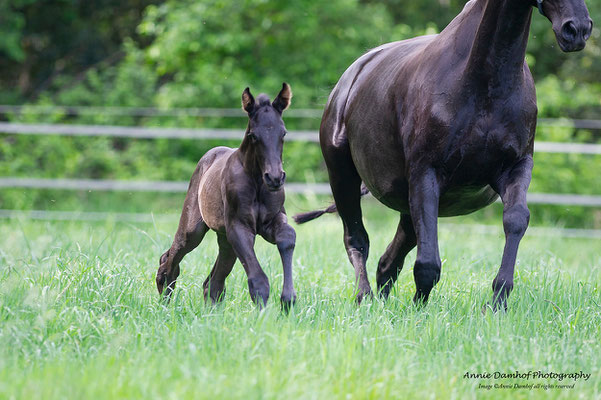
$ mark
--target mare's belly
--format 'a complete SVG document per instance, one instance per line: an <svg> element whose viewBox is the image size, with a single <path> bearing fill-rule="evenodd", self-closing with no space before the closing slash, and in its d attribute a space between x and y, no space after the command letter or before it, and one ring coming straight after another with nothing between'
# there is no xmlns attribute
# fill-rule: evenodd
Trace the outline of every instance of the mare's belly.
<svg viewBox="0 0 601 400"><path fill-rule="evenodd" d="M469 214L485 207L496 201L498 194L488 185L482 186L465 186L455 187L445 192L441 197L439 205L439 216L448 217Z"/></svg>
<svg viewBox="0 0 601 400"><path fill-rule="evenodd" d="M439 203L439 216L446 217L464 215L474 212L491 204L498 198L498 194L488 185L467 185L450 188L442 194ZM385 205L402 213L409 213L409 198L408 185L406 181L397 180L384 185L377 183L373 185L366 182L366 184L373 196ZM385 190L386 187L390 189Z"/></svg>

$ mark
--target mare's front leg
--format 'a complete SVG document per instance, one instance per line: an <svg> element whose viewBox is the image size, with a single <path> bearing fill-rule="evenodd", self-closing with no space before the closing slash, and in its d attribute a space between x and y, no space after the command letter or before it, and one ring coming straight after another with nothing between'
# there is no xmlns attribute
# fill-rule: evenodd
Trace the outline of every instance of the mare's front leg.
<svg viewBox="0 0 601 400"><path fill-rule="evenodd" d="M283 309L288 310L296 301L296 293L293 285L292 264L293 252L295 247L296 235L295 231L287 222L286 214L282 212L276 216L274 223L268 228L262 236L268 241L276 244L281 258L283 269L283 287L280 300Z"/></svg>
<svg viewBox="0 0 601 400"><path fill-rule="evenodd" d="M440 185L434 170L429 169L412 178L410 182L409 199L411 216L417 240L417 255L414 268L414 277L416 285L415 304L426 303L433 287L440 280L441 264L439 253L437 230L437 226L440 192Z"/></svg>
<svg viewBox="0 0 601 400"><path fill-rule="evenodd" d="M494 311L500 308L507 309L507 298L513 288L514 271L519 243L524 235L529 223L530 214L528 209L526 197L531 178L533 163L532 156L528 155L503 175L499 181L497 189L504 205L503 222L506 240L500 269L492 284L494 294L492 306Z"/></svg>

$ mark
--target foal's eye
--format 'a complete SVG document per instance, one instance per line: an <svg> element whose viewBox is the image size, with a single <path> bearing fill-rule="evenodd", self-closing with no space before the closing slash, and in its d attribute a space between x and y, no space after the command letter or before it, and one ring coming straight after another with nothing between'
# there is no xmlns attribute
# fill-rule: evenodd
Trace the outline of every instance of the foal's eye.
<svg viewBox="0 0 601 400"><path fill-rule="evenodd" d="M283 137L285 137L287 133L287 131L283 131L282 136Z"/></svg>
<svg viewBox="0 0 601 400"><path fill-rule="evenodd" d="M258 139L256 135L252 132L249 132L247 136L249 137L252 143L256 143L256 142Z"/></svg>

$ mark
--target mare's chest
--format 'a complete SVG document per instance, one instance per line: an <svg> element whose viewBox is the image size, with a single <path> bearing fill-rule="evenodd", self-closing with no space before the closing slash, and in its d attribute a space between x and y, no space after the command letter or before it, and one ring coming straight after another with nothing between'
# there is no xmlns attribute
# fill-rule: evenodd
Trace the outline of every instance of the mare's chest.
<svg viewBox="0 0 601 400"><path fill-rule="evenodd" d="M484 106L478 102L468 103L463 106L450 109L443 103L433 106L424 131L430 133L431 137L420 140L422 146L430 146L436 148L432 153L432 163L440 167L450 179L462 182L477 181L485 181L504 167L513 165L531 151L536 117L536 107L525 107L523 99L516 97L489 103Z"/></svg>

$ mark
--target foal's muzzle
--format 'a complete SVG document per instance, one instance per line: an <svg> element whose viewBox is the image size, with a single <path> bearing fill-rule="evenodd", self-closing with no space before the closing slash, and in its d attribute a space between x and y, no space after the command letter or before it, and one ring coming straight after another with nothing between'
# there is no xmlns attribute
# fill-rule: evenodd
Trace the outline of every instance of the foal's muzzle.
<svg viewBox="0 0 601 400"><path fill-rule="evenodd" d="M270 191L277 191L281 189L285 182L286 174L283 170L278 174L264 173L263 180L265 184Z"/></svg>

